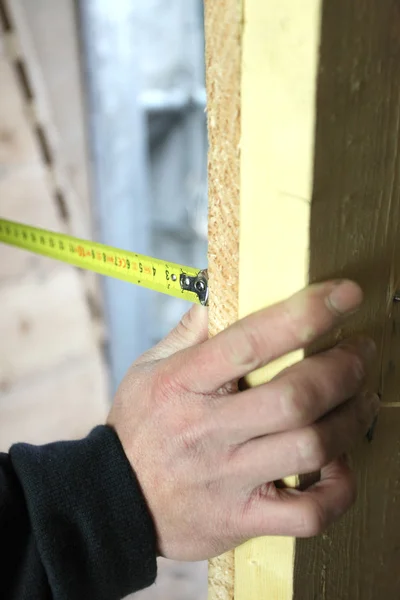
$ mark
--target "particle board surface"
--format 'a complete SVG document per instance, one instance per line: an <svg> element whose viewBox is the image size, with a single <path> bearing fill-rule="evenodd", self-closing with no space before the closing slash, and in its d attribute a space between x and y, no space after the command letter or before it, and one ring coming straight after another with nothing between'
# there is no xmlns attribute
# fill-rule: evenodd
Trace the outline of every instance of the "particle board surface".
<svg viewBox="0 0 400 600"><path fill-rule="evenodd" d="M208 128L210 144L209 163L209 280L212 293L210 298L209 321L210 335L214 335L238 319L238 304L239 214L240 164L240 87L241 65L241 36L242 8L239 0L222 0L218 2L206 0L205 5L206 41L206 69L208 100ZM230 552L209 562L210 600L232 600L234 579L234 552Z"/></svg>

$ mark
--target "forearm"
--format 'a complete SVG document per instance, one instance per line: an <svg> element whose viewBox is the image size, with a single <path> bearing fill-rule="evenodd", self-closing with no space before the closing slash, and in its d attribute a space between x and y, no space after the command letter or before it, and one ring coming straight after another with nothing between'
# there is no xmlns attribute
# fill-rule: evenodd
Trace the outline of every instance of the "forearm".
<svg viewBox="0 0 400 600"><path fill-rule="evenodd" d="M9 456L5 455L1 458L0 511L0 536L3 555L7 554L6 585L6 599L19 600L27 598L34 588L37 600L50 598L57 600L97 598L96 600L118 600L127 594L149 585L154 581L156 572L154 529L138 484L115 433L109 427L99 427L83 440L72 442L61 442L39 447L19 444L12 447Z"/></svg>

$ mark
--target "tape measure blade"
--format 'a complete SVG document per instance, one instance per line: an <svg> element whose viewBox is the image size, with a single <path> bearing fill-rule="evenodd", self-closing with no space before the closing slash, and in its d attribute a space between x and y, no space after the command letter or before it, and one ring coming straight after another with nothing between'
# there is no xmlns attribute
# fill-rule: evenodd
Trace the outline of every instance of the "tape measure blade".
<svg viewBox="0 0 400 600"><path fill-rule="evenodd" d="M11 221L0 219L0 242L63 262L85 270L89 270L105 276L112 277L169 295L196 303L201 303L196 293L181 289L180 278L183 273L194 278L199 271L193 268L166 262L154 258L71 236Z"/></svg>

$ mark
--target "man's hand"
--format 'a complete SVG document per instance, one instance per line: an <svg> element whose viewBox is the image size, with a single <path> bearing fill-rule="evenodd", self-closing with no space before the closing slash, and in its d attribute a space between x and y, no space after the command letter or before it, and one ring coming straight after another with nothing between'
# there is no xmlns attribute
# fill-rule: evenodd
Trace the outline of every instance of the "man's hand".
<svg viewBox="0 0 400 600"><path fill-rule="evenodd" d="M314 536L346 511L355 499L354 479L343 457L358 439L367 432L378 411L379 399L375 394L362 392L366 372L376 353L374 343L365 337L349 340L328 351L306 359L287 369L267 384L231 395L232 384L250 372L289 352L306 346L341 322L344 316L359 307L363 294L355 283L344 281L314 285L283 302L245 318L212 339L207 340L207 310L194 306L169 336L135 363L120 386L108 422L117 432L142 488L155 523L160 555L177 560L200 560L219 554L253 537L267 535ZM304 474L321 469L321 480L305 491L277 488L274 482L292 474Z"/></svg>

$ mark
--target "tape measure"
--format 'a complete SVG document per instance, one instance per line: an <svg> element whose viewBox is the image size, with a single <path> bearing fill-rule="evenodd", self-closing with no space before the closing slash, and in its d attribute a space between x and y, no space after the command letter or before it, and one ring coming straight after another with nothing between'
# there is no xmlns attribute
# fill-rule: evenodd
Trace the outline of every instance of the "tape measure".
<svg viewBox="0 0 400 600"><path fill-rule="evenodd" d="M172 263L168 263L161 260L123 250L102 244L11 221L0 219L0 242L10 245L73 265L82 269L92 271L102 275L116 278L166 294L206 306L208 302L208 286L207 271Z"/></svg>

